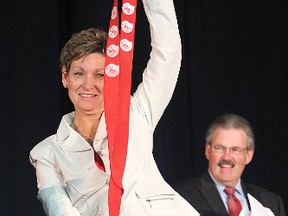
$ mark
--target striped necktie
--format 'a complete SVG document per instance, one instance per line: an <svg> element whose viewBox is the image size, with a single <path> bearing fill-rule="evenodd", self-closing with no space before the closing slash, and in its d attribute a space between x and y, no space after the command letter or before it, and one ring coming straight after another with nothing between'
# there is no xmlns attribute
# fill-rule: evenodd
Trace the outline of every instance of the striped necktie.
<svg viewBox="0 0 288 216"><path fill-rule="evenodd" d="M226 187L224 190L224 191L228 196L227 201L229 216L239 216L240 213L242 208L240 201L237 198L234 193L235 189L235 188L230 187Z"/></svg>

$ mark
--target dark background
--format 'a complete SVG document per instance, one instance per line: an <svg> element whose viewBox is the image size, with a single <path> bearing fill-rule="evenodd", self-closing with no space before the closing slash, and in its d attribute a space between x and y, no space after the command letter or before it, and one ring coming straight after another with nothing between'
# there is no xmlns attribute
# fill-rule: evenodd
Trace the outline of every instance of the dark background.
<svg viewBox="0 0 288 216"><path fill-rule="evenodd" d="M204 137L207 126L215 117L228 112L239 114L248 119L254 128L256 139L256 151L253 161L246 169L243 179L264 187L281 195L287 208L288 204L288 182L287 159L288 149L287 145L288 87L287 49L288 45L288 9L287 0L175 0L175 4L183 46L183 61L178 83L172 100L155 130L155 158L164 177L170 183L200 174L208 168L204 153ZM62 87L58 60L60 49L72 33L90 27L98 27L108 30L112 0L26 0L2 0L0 4L0 73L1 95L0 170L1 174L0 185L0 214L6 216L44 215L41 205L36 198L37 194L35 172L28 159L29 151L40 141L56 131L62 115L73 110ZM137 20L135 56L133 79L133 90L138 85L150 51L148 25L142 9L142 4L139 0Z"/></svg>

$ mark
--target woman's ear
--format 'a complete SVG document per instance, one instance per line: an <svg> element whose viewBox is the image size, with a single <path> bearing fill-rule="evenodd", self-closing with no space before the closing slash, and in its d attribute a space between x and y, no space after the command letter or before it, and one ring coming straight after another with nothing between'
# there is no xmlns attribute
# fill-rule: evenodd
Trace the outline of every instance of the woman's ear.
<svg viewBox="0 0 288 216"><path fill-rule="evenodd" d="M65 67L63 65L61 69L62 75L62 83L64 88L68 88L68 80L67 82L68 73Z"/></svg>

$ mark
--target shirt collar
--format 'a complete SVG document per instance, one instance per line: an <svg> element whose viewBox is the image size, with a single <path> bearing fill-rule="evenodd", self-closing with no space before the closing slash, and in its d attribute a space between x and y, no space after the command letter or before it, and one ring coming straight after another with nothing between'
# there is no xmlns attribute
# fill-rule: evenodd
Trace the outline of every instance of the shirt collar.
<svg viewBox="0 0 288 216"><path fill-rule="evenodd" d="M213 176L210 171L209 169L208 171L210 176L215 184L218 191L222 193L224 190L226 186L218 182ZM239 179L235 187L235 192L236 192L242 195L243 197L244 195L244 194L241 184L241 179Z"/></svg>

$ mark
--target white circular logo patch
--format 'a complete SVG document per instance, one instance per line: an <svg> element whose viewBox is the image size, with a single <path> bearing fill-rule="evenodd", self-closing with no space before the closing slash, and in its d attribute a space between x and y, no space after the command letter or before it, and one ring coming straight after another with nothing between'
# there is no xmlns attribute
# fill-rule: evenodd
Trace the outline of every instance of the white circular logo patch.
<svg viewBox="0 0 288 216"><path fill-rule="evenodd" d="M119 46L118 46L114 44L110 45L107 49L107 55L110 57L114 57L118 55L119 51Z"/></svg>
<svg viewBox="0 0 288 216"><path fill-rule="evenodd" d="M123 51L128 52L132 49L133 45L132 47L132 42L126 39L122 39L120 42L120 46Z"/></svg>
<svg viewBox="0 0 288 216"><path fill-rule="evenodd" d="M119 65L117 65L110 63L112 64L107 65L105 69L105 72L107 76L112 77L116 77L119 73Z"/></svg>
<svg viewBox="0 0 288 216"><path fill-rule="evenodd" d="M130 15L134 13L135 7L136 6L134 6L127 2L128 3L124 3L122 9L122 10L126 15Z"/></svg>
<svg viewBox="0 0 288 216"><path fill-rule="evenodd" d="M109 29L109 37L111 38L115 38L118 34L119 33L118 26L114 25Z"/></svg>
<svg viewBox="0 0 288 216"><path fill-rule="evenodd" d="M130 22L126 20L121 23L121 27L123 31L123 32L127 33L131 33L133 29L133 23L130 23Z"/></svg>
<svg viewBox="0 0 288 216"><path fill-rule="evenodd" d="M114 7L112 10L111 15L111 19L113 19L114 20L117 16L118 12L117 7Z"/></svg>

